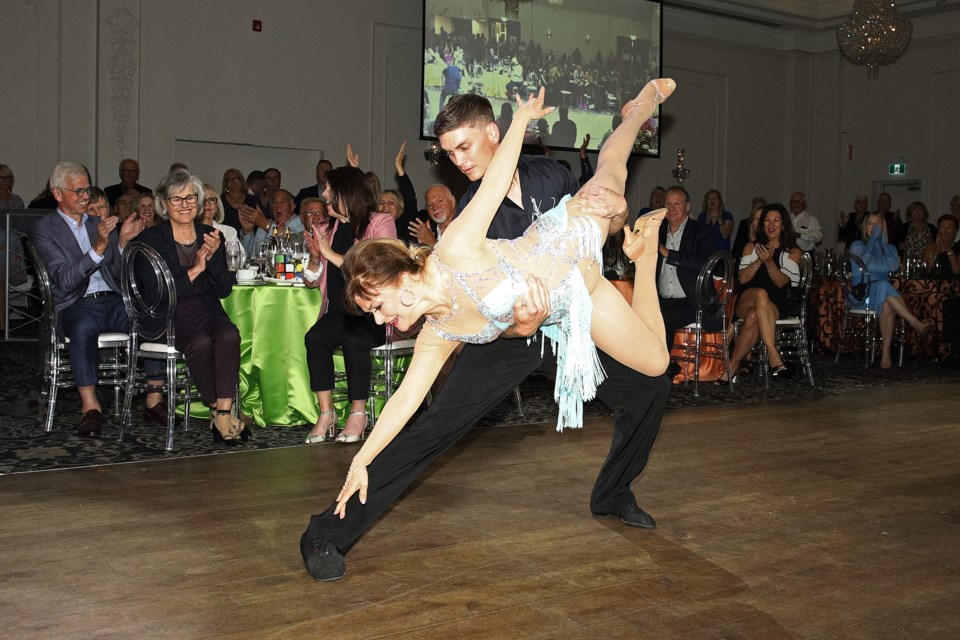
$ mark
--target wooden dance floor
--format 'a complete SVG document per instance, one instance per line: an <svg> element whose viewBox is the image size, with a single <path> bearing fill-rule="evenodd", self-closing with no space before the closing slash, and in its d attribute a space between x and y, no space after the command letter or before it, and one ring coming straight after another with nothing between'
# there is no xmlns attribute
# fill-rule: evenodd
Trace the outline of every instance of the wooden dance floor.
<svg viewBox="0 0 960 640"><path fill-rule="evenodd" d="M556 434L550 424L477 430L429 472L347 556L347 577L336 583L317 583L303 571L297 543L308 516L332 500L356 446L324 445L0 477L0 616L3 638L421 638L425 639L736 638L948 639L960 637L960 438L956 385L930 383L877 388L810 401L685 410L668 413L647 472L634 487L642 505L660 521L656 531L630 529L611 519L595 520L588 511L588 491L609 444L610 423L595 419L582 431Z"/></svg>

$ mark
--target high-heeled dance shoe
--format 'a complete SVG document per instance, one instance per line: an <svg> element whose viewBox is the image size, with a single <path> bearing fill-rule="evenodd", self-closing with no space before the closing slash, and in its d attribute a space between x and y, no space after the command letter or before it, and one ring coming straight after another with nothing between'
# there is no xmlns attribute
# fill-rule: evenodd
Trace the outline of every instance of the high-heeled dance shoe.
<svg viewBox="0 0 960 640"><path fill-rule="evenodd" d="M774 378L785 379L789 373L788 368L784 363L776 367L771 367L770 376Z"/></svg>
<svg viewBox="0 0 960 640"><path fill-rule="evenodd" d="M320 416L324 416L326 415L333 416L333 420L330 426L323 432L312 434L308 434L305 440L305 444L313 444L325 442L328 439L333 439L337 421L336 411L320 411Z"/></svg>
<svg viewBox="0 0 960 640"><path fill-rule="evenodd" d="M360 415L364 416L364 426L361 434L348 435L341 432L336 438L336 442L341 443L353 443L358 442L361 438L363 433L369 424L369 414L365 411L353 411L348 415Z"/></svg>

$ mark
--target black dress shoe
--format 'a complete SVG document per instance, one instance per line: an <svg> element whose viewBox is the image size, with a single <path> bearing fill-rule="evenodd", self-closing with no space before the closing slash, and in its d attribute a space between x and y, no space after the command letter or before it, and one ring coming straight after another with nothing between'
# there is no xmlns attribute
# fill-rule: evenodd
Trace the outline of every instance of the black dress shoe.
<svg viewBox="0 0 960 640"><path fill-rule="evenodd" d="M618 517L625 525L648 529L656 528L656 522L654 518L643 510L637 504L630 504L613 513L594 513L593 515L597 516Z"/></svg>
<svg viewBox="0 0 960 640"><path fill-rule="evenodd" d="M144 407L143 414L143 418L145 422L150 421L166 426L167 425L168 413L166 403L161 401L152 407Z"/></svg>
<svg viewBox="0 0 960 640"><path fill-rule="evenodd" d="M80 436L98 436L101 432L101 411L94 408L83 413L77 431Z"/></svg>
<svg viewBox="0 0 960 640"><path fill-rule="evenodd" d="M312 539L303 534L300 543L300 548L306 570L311 576L320 581L333 581L343 578L345 574L345 564L344 557L331 542L324 539Z"/></svg>

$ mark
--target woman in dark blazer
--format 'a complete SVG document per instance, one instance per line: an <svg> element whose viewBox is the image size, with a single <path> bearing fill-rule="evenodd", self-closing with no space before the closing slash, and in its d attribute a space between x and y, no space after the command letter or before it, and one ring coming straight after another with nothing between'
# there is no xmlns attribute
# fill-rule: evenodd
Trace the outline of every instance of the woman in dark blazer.
<svg viewBox="0 0 960 640"><path fill-rule="evenodd" d="M175 347L183 353L202 400L211 410L213 440L230 446L247 439L251 431L230 414L238 381L240 358L240 339L238 330L224 311L220 300L231 293L235 276L228 270L222 235L219 231L196 220L204 198L203 181L184 170L175 170L161 180L156 193L157 211L164 221L139 235L142 242L156 249L172 273L176 285L177 303L175 317Z"/></svg>

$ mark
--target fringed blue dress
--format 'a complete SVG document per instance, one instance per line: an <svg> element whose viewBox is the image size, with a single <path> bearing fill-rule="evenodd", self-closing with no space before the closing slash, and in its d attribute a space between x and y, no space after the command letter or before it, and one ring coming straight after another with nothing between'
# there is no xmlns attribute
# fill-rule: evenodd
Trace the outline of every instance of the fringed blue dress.
<svg viewBox="0 0 960 640"><path fill-rule="evenodd" d="M593 399L604 374L591 334L592 302L582 274L590 269L599 269L602 259L601 231L590 218L568 216L565 205L571 196L566 196L557 206L540 215L521 237L513 240L485 240L497 258L497 265L475 272L453 271L436 252L430 258L438 266L453 300L453 307L446 317L426 320L440 337L448 340L478 344L492 342L513 323L513 304L527 289L527 276L533 275L541 279L550 293L551 315L539 330L551 341L559 360L554 397L559 406L557 429L582 427L584 401ZM466 296L487 322L482 327L466 327L459 321Z"/></svg>

